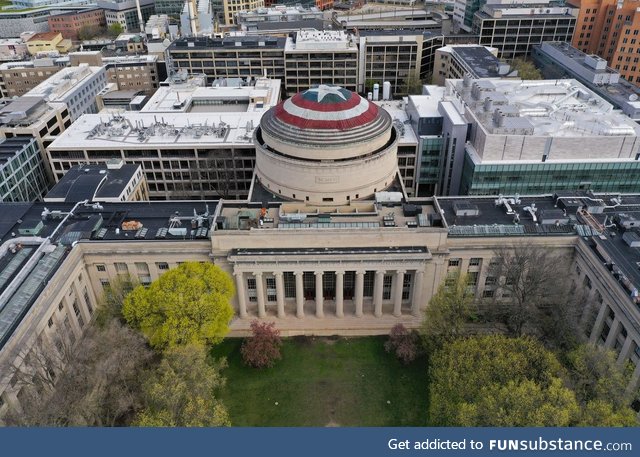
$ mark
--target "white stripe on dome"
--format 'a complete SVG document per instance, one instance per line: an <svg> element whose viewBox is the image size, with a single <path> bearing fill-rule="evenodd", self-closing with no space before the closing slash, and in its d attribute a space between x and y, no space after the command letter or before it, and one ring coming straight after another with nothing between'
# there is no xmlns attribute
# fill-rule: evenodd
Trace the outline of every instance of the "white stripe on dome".
<svg viewBox="0 0 640 457"><path fill-rule="evenodd" d="M283 107L286 112L292 115L305 119L313 120L332 121L345 120L354 118L366 112L369 108L369 102L363 98L361 98L359 104L350 109L338 111L318 111L299 107L292 102L292 97L284 102Z"/></svg>

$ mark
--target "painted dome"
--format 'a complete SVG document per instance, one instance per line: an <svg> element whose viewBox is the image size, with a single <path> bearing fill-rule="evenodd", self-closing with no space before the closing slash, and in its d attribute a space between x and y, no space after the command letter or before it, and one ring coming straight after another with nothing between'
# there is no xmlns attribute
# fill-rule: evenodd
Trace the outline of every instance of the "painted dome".
<svg viewBox="0 0 640 457"><path fill-rule="evenodd" d="M259 133L259 142L263 142L276 151L294 157L316 160L334 160L368 154L385 146L392 137L392 119L386 111L356 93L338 86L320 85L293 96L267 111L261 119Z"/></svg>

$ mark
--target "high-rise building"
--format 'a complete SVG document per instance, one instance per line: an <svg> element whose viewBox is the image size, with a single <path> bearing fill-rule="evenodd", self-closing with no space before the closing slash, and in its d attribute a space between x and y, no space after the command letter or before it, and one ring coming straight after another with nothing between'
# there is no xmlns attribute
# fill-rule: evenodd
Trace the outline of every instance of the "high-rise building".
<svg viewBox="0 0 640 457"><path fill-rule="evenodd" d="M29 202L42 199L50 186L44 161L35 138L31 137L15 137L13 138L0 139L0 202Z"/></svg>
<svg viewBox="0 0 640 457"><path fill-rule="evenodd" d="M640 66L639 62L640 52L639 34L640 30L640 15L638 11L638 2L630 0L568 0L567 4L579 9L578 19L572 43L574 47L588 54L594 54L606 59L609 65L618 72L628 81L636 85L640 84Z"/></svg>
<svg viewBox="0 0 640 457"><path fill-rule="evenodd" d="M499 50L498 57L506 60L510 60L516 57L525 57L530 54L532 46L547 41L569 41L573 35L578 13L577 9L562 4L553 0L542 0L528 1L522 0L512 3L507 0L491 0L474 14L473 25L473 33L479 35L479 45L494 47Z"/></svg>
<svg viewBox="0 0 640 457"><path fill-rule="evenodd" d="M116 23L121 25L124 32L136 33L144 30L144 25L151 15L155 14L155 7L154 0L97 0L98 7L104 9L107 28ZM137 7L139 3L140 12Z"/></svg>

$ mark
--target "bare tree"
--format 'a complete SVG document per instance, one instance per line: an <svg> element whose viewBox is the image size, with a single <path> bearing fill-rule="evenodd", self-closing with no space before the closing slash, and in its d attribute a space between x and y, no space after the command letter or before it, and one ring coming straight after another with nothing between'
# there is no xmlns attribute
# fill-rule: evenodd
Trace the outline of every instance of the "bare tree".
<svg viewBox="0 0 640 457"><path fill-rule="evenodd" d="M20 393L20 410L11 410L5 418L7 425L32 426L111 426L119 424L141 407L141 394L140 373L151 358L152 353L141 335L113 319L105 328L90 327L83 338L73 349L64 338L60 338L61 344L48 344L44 338L24 357L19 359L12 368Z"/></svg>
<svg viewBox="0 0 640 457"><path fill-rule="evenodd" d="M573 319L573 312L568 305L569 301L570 282L567 276L571 259L569 254L558 252L554 253L546 247L528 246L501 247L495 251L495 256L490 267L490 273L498 282L498 290L492 308L493 317L505 324L510 332L519 337L528 330L539 331L546 320L544 316L558 316L563 315L563 319Z"/></svg>

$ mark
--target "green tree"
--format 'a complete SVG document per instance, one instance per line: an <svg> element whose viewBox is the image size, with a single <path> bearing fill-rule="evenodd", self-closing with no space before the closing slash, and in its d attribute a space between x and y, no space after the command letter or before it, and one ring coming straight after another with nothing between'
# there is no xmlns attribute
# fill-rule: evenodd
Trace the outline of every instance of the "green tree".
<svg viewBox="0 0 640 457"><path fill-rule="evenodd" d="M122 311L125 318L132 327L140 329L147 337L152 347L162 349L175 346L196 343L218 343L228 331L228 325L233 315L233 310L229 302L234 294L234 285L229 275L218 267L210 263L187 262L165 273L148 287L138 286L125 299Z"/></svg>
<svg viewBox="0 0 640 457"><path fill-rule="evenodd" d="M518 71L518 76L523 80L538 80L543 79L541 72L535 67L533 63L522 58L515 58L511 63L511 68Z"/></svg>
<svg viewBox="0 0 640 457"><path fill-rule="evenodd" d="M467 276L457 270L449 274L436 293L431 299L425 311L421 329L422 336L427 350L431 351L443 345L451 342L465 334L465 326L472 315L472 304L474 295L470 290Z"/></svg>
<svg viewBox="0 0 640 457"><path fill-rule="evenodd" d="M430 362L430 416L433 425L458 426L513 426L517 425L558 426L570 425L575 419L578 408L574 393L563 386L562 367L555 356L538 342L528 337L511 338L501 335L491 335L457 340L444 346L433 355Z"/></svg>
<svg viewBox="0 0 640 457"><path fill-rule="evenodd" d="M111 280L109 285L105 286L102 295L99 300L99 305L96 312L96 323L99 327L103 327L109 324L114 319L123 320L122 307L127 295L139 285L139 282L129 275L118 275L115 279Z"/></svg>
<svg viewBox="0 0 640 457"><path fill-rule="evenodd" d="M630 372L617 364L617 358L615 352L596 345L584 344L569 353L567 357L570 376L578 401L584 406L579 425L590 426L628 426L637 425L634 411L629 407L634 393L627 389L630 379Z"/></svg>
<svg viewBox="0 0 640 457"><path fill-rule="evenodd" d="M422 94L422 90L423 82L419 77L412 73L405 78L401 88L401 93L405 95L418 95Z"/></svg>
<svg viewBox="0 0 640 457"><path fill-rule="evenodd" d="M109 36L113 38L117 38L118 36L124 32L124 30L123 26L119 23L114 23L110 25L109 25L107 29Z"/></svg>
<svg viewBox="0 0 640 457"><path fill-rule="evenodd" d="M230 422L228 412L222 403L215 396L217 390L224 386L225 381L219 371L224 368L224 363L210 365L207 361L206 349L200 345L188 345L167 350L157 370L151 374L144 386L145 406L133 424L140 426L168 427L183 426L196 427L229 426Z"/></svg>

